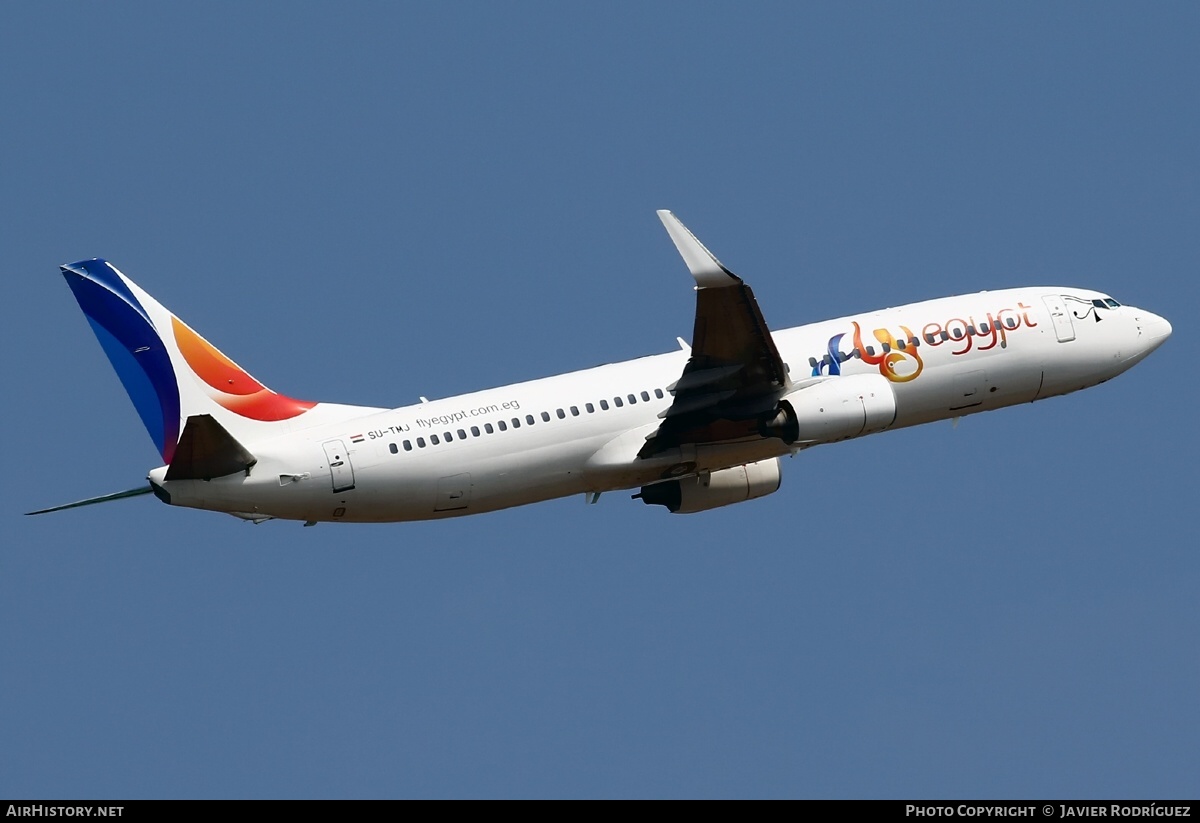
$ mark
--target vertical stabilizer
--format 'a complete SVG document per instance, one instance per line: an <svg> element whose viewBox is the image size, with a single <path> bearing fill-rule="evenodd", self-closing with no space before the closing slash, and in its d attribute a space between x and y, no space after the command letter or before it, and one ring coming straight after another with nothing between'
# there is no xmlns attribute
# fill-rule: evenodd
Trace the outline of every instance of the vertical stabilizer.
<svg viewBox="0 0 1200 823"><path fill-rule="evenodd" d="M62 266L61 270L165 463L172 462L185 418L207 414L238 441L251 442L312 425L369 414L380 409L300 401L269 390L103 259L93 259Z"/></svg>

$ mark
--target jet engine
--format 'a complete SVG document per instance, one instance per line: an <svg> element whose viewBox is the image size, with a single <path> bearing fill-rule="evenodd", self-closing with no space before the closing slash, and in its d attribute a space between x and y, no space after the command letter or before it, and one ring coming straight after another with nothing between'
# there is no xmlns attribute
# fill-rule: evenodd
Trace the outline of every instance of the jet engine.
<svg viewBox="0 0 1200 823"><path fill-rule="evenodd" d="M897 410L894 391L888 379L878 373L832 377L797 389L783 399L772 417L763 422L759 430L765 437L778 437L788 444L799 443L805 445L834 442L884 430L894 422Z"/></svg>
<svg viewBox="0 0 1200 823"><path fill-rule="evenodd" d="M778 490L781 482L780 458L772 458L743 465L642 487L634 499L641 499L648 505L664 505L671 513L694 513L765 496Z"/></svg>

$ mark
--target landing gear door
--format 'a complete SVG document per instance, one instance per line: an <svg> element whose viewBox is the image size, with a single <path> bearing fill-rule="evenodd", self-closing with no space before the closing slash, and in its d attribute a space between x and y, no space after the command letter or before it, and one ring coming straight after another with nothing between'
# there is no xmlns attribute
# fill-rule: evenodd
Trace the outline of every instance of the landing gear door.
<svg viewBox="0 0 1200 823"><path fill-rule="evenodd" d="M1069 342L1075 339L1075 334L1072 321L1062 298L1056 294L1042 298L1050 313L1056 335L1059 342Z"/></svg>
<svg viewBox="0 0 1200 823"><path fill-rule="evenodd" d="M332 482L332 491L336 493L353 489L355 485L353 469L349 456L343 441L339 440L331 440L322 444L326 455Z"/></svg>

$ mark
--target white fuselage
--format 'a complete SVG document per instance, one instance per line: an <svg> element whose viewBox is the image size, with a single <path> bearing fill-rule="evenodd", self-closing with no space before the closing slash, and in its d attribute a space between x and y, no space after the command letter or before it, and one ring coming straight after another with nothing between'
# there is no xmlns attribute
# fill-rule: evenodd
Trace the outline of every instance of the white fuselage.
<svg viewBox="0 0 1200 823"><path fill-rule="evenodd" d="M574 494L634 488L678 475L680 465L697 474L780 456L815 443L787 444L777 438L751 438L735 443L689 447L647 461L636 456L672 399L669 389L680 376L690 354L682 350L379 412L345 422L324 424L248 445L258 460L248 472L210 480L165 481L165 466L150 473L151 482L174 504L234 513L254 519L276 517L314 521L374 522L430 519L490 511ZM894 389L896 413L888 428L899 428L1039 400L1101 383L1132 367L1170 335L1170 324L1154 314L1129 306L1104 306L1105 296L1085 289L1045 287L1007 290L939 299L773 332L772 336L793 382L833 375L882 374Z"/></svg>

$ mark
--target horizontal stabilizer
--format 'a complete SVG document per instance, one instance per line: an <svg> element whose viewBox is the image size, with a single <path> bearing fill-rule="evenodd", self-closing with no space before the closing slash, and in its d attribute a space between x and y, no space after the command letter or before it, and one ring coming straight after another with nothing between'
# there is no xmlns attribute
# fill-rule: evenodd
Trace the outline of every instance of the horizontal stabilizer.
<svg viewBox="0 0 1200 823"><path fill-rule="evenodd" d="M208 480L246 470L258 461L253 455L210 415L203 414L188 417L165 477L166 481L195 479Z"/></svg>
<svg viewBox="0 0 1200 823"><path fill-rule="evenodd" d="M149 484L132 489L82 500L67 504L26 513L26 515L35 515L53 512L100 503L152 493L153 489Z"/></svg>

